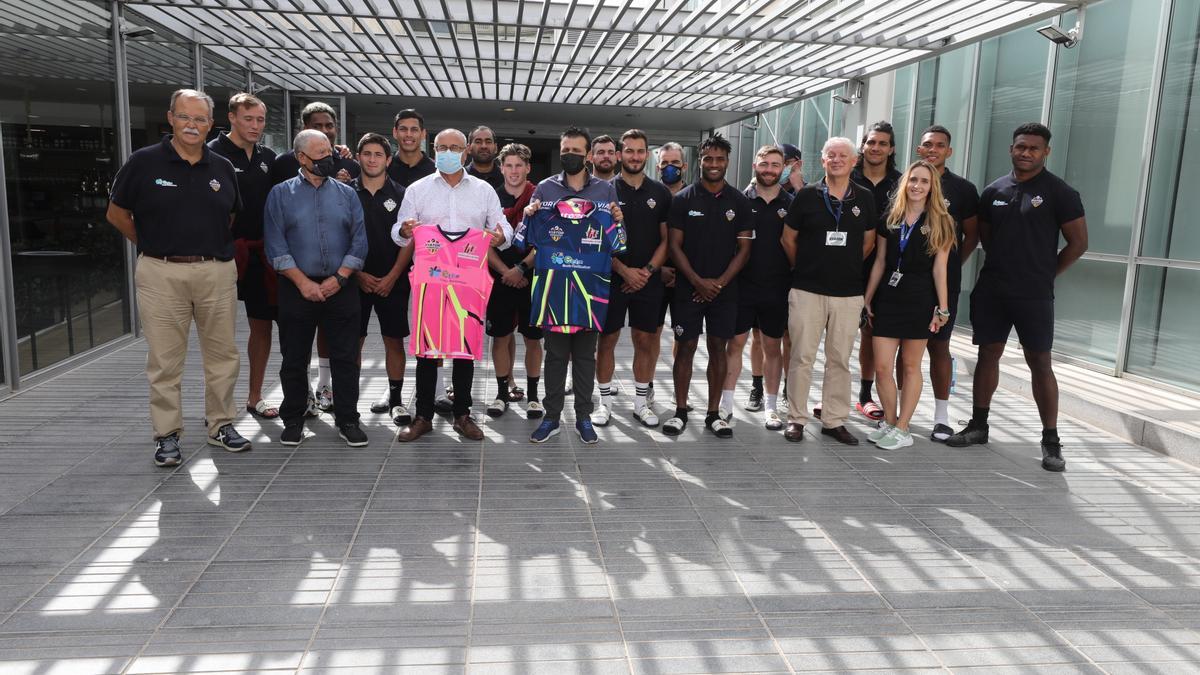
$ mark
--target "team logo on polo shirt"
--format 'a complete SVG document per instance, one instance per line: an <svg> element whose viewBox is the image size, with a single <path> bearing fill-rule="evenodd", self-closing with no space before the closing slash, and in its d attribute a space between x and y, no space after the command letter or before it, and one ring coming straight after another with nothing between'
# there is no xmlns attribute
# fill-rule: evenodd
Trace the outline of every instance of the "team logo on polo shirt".
<svg viewBox="0 0 1200 675"><path fill-rule="evenodd" d="M734 211L731 209L726 211L725 216L726 217L728 221L733 221L736 215Z"/></svg>
<svg viewBox="0 0 1200 675"><path fill-rule="evenodd" d="M427 251L431 254L433 254L440 250L442 244L437 240L433 238L427 240L424 246Z"/></svg>
<svg viewBox="0 0 1200 675"><path fill-rule="evenodd" d="M264 173L268 173L269 171L268 165L264 162L260 162L260 168Z"/></svg>
<svg viewBox="0 0 1200 675"><path fill-rule="evenodd" d="M781 219L785 217L787 213L787 209L781 208L776 211L778 215Z"/></svg>
<svg viewBox="0 0 1200 675"><path fill-rule="evenodd" d="M397 206L397 203L393 199L389 198L382 204L388 212L392 212Z"/></svg>
<svg viewBox="0 0 1200 675"><path fill-rule="evenodd" d="M674 333L678 336L682 336L685 330L684 325L676 325L673 329Z"/></svg>
<svg viewBox="0 0 1200 675"><path fill-rule="evenodd" d="M646 204L649 208L653 209L655 208L657 204L656 200L652 198L648 198L646 202Z"/></svg>
<svg viewBox="0 0 1200 675"><path fill-rule="evenodd" d="M1040 206L1043 202L1043 199L1039 194L1031 199L1031 205L1036 208Z"/></svg>
<svg viewBox="0 0 1200 675"><path fill-rule="evenodd" d="M921 226L920 231L922 235L928 235L930 230L929 226L928 224Z"/></svg>
<svg viewBox="0 0 1200 675"><path fill-rule="evenodd" d="M861 210L858 206L854 206L851 211L855 217L856 217L860 216L861 212Z"/></svg>
<svg viewBox="0 0 1200 675"><path fill-rule="evenodd" d="M943 203L946 208L950 208L951 204L951 200L947 198L943 198Z"/></svg>
<svg viewBox="0 0 1200 675"><path fill-rule="evenodd" d="M212 179L209 183L210 188L215 192L218 192L221 188L221 184L217 179Z"/></svg>

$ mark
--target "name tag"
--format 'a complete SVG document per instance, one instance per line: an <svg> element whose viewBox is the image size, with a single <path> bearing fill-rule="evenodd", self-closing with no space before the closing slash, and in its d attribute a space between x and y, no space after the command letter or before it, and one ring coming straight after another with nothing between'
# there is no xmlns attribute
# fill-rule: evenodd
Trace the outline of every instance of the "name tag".
<svg viewBox="0 0 1200 675"><path fill-rule="evenodd" d="M891 275L888 281L888 285L891 287L897 287L901 280L904 275L899 271L894 271Z"/></svg>
<svg viewBox="0 0 1200 675"><path fill-rule="evenodd" d="M839 231L827 231L826 246L836 246L843 247L847 245L847 233Z"/></svg>

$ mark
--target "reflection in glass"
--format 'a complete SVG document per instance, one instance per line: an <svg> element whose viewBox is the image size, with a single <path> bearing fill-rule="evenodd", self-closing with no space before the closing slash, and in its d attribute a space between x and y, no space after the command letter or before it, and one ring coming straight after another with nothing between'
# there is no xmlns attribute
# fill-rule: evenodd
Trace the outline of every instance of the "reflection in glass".
<svg viewBox="0 0 1200 675"><path fill-rule="evenodd" d="M801 134L801 146L802 156L805 160L803 170L805 182L813 182L820 180L824 173L820 160L821 148L830 136L830 109L831 93L827 92L803 101L803 116Z"/></svg>
<svg viewBox="0 0 1200 675"><path fill-rule="evenodd" d="M1200 364L1195 357L1197 336L1200 332L1200 313L1196 313L1196 298L1200 296L1200 270L1141 266L1139 270L1127 369L1132 372L1200 391Z"/></svg>
<svg viewBox="0 0 1200 675"><path fill-rule="evenodd" d="M981 187L1012 171L1009 151L1013 130L1021 124L1041 119L1047 61L1047 41L1034 31L1019 30L986 41L981 45L979 72L975 95L976 119L971 145L971 167L966 176Z"/></svg>
<svg viewBox="0 0 1200 675"><path fill-rule="evenodd" d="M907 130L912 114L911 105L917 65L909 65L895 71L895 75L891 121L895 131L896 163L901 166L906 166L909 158L912 154L909 140L907 136ZM872 124L876 120L868 120L866 124Z"/></svg>
<svg viewBox="0 0 1200 675"><path fill-rule="evenodd" d="M1055 337L1054 350L1065 355L1109 366L1114 365L1127 266L1122 263L1081 259L1055 281Z"/></svg>
<svg viewBox="0 0 1200 675"><path fill-rule="evenodd" d="M969 46L921 62L918 70L917 101L914 129L914 137L908 144L915 147L920 141L919 136L924 129L934 124L942 125L950 131L954 146L965 149L966 141L967 119L971 94L971 81L975 47ZM956 173L964 173L961 163L962 153L956 153L947 162L947 166ZM915 157L915 152L910 148L905 148L904 157ZM897 157L901 155L900 148L897 148Z"/></svg>

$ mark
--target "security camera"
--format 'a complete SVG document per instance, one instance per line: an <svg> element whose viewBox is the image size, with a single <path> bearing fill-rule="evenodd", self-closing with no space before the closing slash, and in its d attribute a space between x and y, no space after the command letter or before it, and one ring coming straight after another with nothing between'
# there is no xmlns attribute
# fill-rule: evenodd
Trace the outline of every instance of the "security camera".
<svg viewBox="0 0 1200 675"><path fill-rule="evenodd" d="M851 80L846 85L844 94L835 94L831 97L836 101L848 105L852 105L862 100L864 84L861 80Z"/></svg>
<svg viewBox="0 0 1200 675"><path fill-rule="evenodd" d="M126 38L139 38L146 37L156 34L155 29L147 26L134 25L129 23L122 18L119 25L121 35Z"/></svg>

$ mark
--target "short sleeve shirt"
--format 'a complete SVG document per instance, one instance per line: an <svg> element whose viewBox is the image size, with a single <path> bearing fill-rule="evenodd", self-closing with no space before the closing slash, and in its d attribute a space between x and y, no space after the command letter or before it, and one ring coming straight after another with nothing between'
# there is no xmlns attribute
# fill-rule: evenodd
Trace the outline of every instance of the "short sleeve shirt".
<svg viewBox="0 0 1200 675"><path fill-rule="evenodd" d="M979 194L974 184L964 178L953 173L946 169L941 176L941 185L944 203L955 223L957 245L951 249L948 259L947 281L948 291L951 298L961 290L961 247L965 237L962 225L964 221L977 215L979 206Z"/></svg>
<svg viewBox="0 0 1200 675"><path fill-rule="evenodd" d="M418 179L433 174L436 170L435 162L422 152L421 158L416 164L411 166L405 163L397 152L393 156L387 170L389 177L401 186L406 188Z"/></svg>
<svg viewBox="0 0 1200 675"><path fill-rule="evenodd" d="M611 182L616 191L618 204L622 213L628 243L626 250L619 258L625 265L636 268L645 267L662 241L661 224L667 222L672 198L670 190L660 182L644 176L641 187L633 188L618 174Z"/></svg>
<svg viewBox="0 0 1200 675"><path fill-rule="evenodd" d="M715 278L723 274L736 254L739 232L754 230L754 214L748 198L728 183L724 184L719 193L712 193L697 181L685 187L673 198L668 219L669 228L684 232L683 252L694 271L702 278ZM736 279L722 290L736 294ZM680 275L676 283L690 288L688 280Z"/></svg>
<svg viewBox="0 0 1200 675"><path fill-rule="evenodd" d="M988 226L980 230L988 235L982 242L986 252L984 264L980 273L979 286L986 286L994 292L1013 297L1045 298L1052 297L1056 273L1060 231L1063 224L1084 217L1084 209L1078 192L1060 178L1044 169L1032 178L1020 183L1011 173L987 185L980 197L979 220Z"/></svg>
<svg viewBox="0 0 1200 675"><path fill-rule="evenodd" d="M844 200L839 200L826 192L825 181L807 185L796 192L788 214L787 227L795 231L797 252L792 280L792 288L833 297L849 297L863 294L865 289L863 277L863 245L865 232L878 226L874 195L866 188L851 181ZM829 245L831 232L845 232L845 245ZM840 221L836 216L840 209Z"/></svg>
<svg viewBox="0 0 1200 675"><path fill-rule="evenodd" d="M361 184L361 179L356 179L351 185L355 190L363 208L365 230L368 243L368 253L364 263L363 271L375 276L382 276L388 273L394 265L401 248L391 238L391 230L395 222L397 211L404 198L405 188L388 178L383 185L374 195Z"/></svg>
<svg viewBox="0 0 1200 675"><path fill-rule="evenodd" d="M222 133L207 144L210 149L230 161L234 166L243 206L236 215L233 226L233 237L250 240L261 240L263 236L263 211L268 194L273 185L270 180L270 169L276 157L274 152L264 146L256 144L249 155L229 139L227 134Z"/></svg>
<svg viewBox="0 0 1200 675"><path fill-rule="evenodd" d="M139 252L155 256L203 256L231 261L234 254L231 215L242 209L237 177L233 164L204 145L202 159L192 165L175 151L169 135L160 142L134 152L118 173L112 186L111 201L118 207L132 211Z"/></svg>
<svg viewBox="0 0 1200 675"><path fill-rule="evenodd" d="M740 293L772 292L789 287L792 271L780 241L784 230L784 225L793 196L781 189L776 197L769 202L759 195L755 187L751 186L744 193L749 200L754 214L754 225L755 235L749 260L740 275L741 286Z"/></svg>

